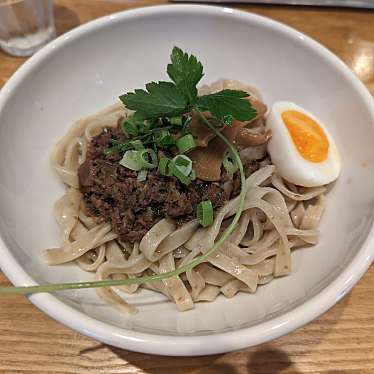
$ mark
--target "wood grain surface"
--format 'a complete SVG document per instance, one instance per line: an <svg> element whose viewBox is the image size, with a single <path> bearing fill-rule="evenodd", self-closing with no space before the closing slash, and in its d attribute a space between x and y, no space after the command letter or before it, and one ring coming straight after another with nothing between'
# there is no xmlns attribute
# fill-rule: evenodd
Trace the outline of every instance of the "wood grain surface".
<svg viewBox="0 0 374 374"><path fill-rule="evenodd" d="M156 373L199 373L250 374L303 373L374 373L374 267L372 266L353 291L329 311L313 322L286 336L269 343L234 353L196 358L178 358L154 356L135 353L107 346L85 337L57 323L40 312L24 298L19 296L2 297L0 301L0 373ZM374 95L374 12L363 10L325 8L256 6L240 6L245 10L261 14L288 24L316 39L344 60ZM59 34L97 17L129 8L157 4L163 1L129 0L55 0L55 13L57 29ZM18 67L23 63L24 59L10 57L0 52L0 87L4 84ZM10 285L7 279L0 273L0 286Z"/></svg>

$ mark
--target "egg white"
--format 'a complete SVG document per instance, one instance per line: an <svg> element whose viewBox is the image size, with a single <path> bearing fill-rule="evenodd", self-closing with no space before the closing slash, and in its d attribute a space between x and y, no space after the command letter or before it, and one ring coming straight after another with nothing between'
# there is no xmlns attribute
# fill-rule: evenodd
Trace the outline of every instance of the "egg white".
<svg viewBox="0 0 374 374"><path fill-rule="evenodd" d="M327 184L338 178L341 170L341 163L339 153L335 143L330 133L320 120L311 113L292 102L280 101L273 104L266 121L266 128L271 130L272 135L268 145L268 151L272 161L276 168L279 175L288 181L297 185L307 187L313 187ZM295 110L308 116L318 123L325 133L329 143L328 155L325 161L316 163L304 159L298 151L284 122L281 117L282 112L287 110Z"/></svg>

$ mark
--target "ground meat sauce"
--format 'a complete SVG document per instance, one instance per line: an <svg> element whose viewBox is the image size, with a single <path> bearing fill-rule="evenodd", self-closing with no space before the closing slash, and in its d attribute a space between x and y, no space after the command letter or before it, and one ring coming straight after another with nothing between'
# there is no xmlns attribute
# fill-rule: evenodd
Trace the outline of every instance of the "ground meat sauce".
<svg viewBox="0 0 374 374"><path fill-rule="evenodd" d="M139 241L152 226L164 217L174 218L178 226L196 217L196 205L203 200L210 200L214 208L222 206L226 201L239 193L240 187L240 180L236 174L232 186L229 190L224 186L229 177L223 173L220 182L207 182L197 179L187 186L179 182L177 178L160 175L155 169L148 172L146 181L140 183L137 179L137 173L120 165L121 154L107 156L103 152L112 139L125 140L125 135L118 128L110 128L93 138L88 148L86 159L80 167L78 172L81 192L82 192L86 210L89 215L97 218L98 222L110 222L114 232L118 234L121 240L132 242ZM250 174L259 168L259 163L255 161L245 166L246 174Z"/></svg>

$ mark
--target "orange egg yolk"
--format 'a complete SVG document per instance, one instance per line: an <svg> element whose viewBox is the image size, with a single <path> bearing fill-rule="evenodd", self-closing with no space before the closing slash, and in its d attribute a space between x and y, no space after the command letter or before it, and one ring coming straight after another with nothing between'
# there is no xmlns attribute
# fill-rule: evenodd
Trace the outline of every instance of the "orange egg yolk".
<svg viewBox="0 0 374 374"><path fill-rule="evenodd" d="M289 110L282 112L281 116L299 153L305 159L311 162L317 163L325 161L328 155L329 143L325 133L317 122L305 114L295 110Z"/></svg>

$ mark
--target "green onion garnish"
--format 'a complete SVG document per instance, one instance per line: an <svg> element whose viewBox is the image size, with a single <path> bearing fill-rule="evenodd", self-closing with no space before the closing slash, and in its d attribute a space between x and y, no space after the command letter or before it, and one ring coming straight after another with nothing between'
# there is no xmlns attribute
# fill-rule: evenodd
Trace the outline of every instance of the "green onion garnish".
<svg viewBox="0 0 374 374"><path fill-rule="evenodd" d="M125 153L119 164L131 170L138 171L142 169L143 167L141 163L138 158L138 152L140 151L129 150L125 152Z"/></svg>
<svg viewBox="0 0 374 374"><path fill-rule="evenodd" d="M174 176L182 183L186 185L190 184L192 180L196 178L196 174L192 169L192 160L188 157L184 155L178 155L171 160L164 156L160 158L158 168L159 173L166 176Z"/></svg>
<svg viewBox="0 0 374 374"><path fill-rule="evenodd" d="M137 177L137 181L142 182L146 180L147 179L147 175L148 171L146 170L140 170L138 173Z"/></svg>
<svg viewBox="0 0 374 374"><path fill-rule="evenodd" d="M138 150L130 150L126 151L122 159L119 163L123 166L131 170L138 171L144 169L151 169L157 167L157 156L154 150L150 149L142 149Z"/></svg>
<svg viewBox="0 0 374 374"><path fill-rule="evenodd" d="M177 140L176 143L178 149L180 153L186 153L191 150L195 148L196 148L196 143L192 135L191 134L187 134Z"/></svg>
<svg viewBox="0 0 374 374"><path fill-rule="evenodd" d="M180 182L186 185L189 185L193 179L191 175L193 171L192 168L192 160L188 157L184 155L178 155L172 159L174 160L170 160L167 166L167 171L165 175L172 175L176 177Z"/></svg>
<svg viewBox="0 0 374 374"><path fill-rule="evenodd" d="M200 202L197 206L197 217L199 221L200 224L204 227L206 227L212 225L213 221L213 209L212 204L210 200Z"/></svg>
<svg viewBox="0 0 374 374"><path fill-rule="evenodd" d="M173 162L170 162L169 167L172 174L174 176L182 183L186 185L188 185L191 183L191 179L190 177L185 175L183 171L179 170L181 169Z"/></svg>
<svg viewBox="0 0 374 374"><path fill-rule="evenodd" d="M154 150L147 148L149 149L144 149L137 151L137 155L136 156L138 161L141 166L141 169L151 169L157 167L158 161L157 156Z"/></svg>
<svg viewBox="0 0 374 374"><path fill-rule="evenodd" d="M172 162L174 163L175 167L179 169L185 176L189 176L192 170L192 160L188 157L184 155L177 155L177 156L173 158Z"/></svg>
<svg viewBox="0 0 374 374"><path fill-rule="evenodd" d="M168 175L169 173L168 168L168 164L169 164L171 160L168 158L163 156L163 157L160 158L158 166L158 170L161 175Z"/></svg>

